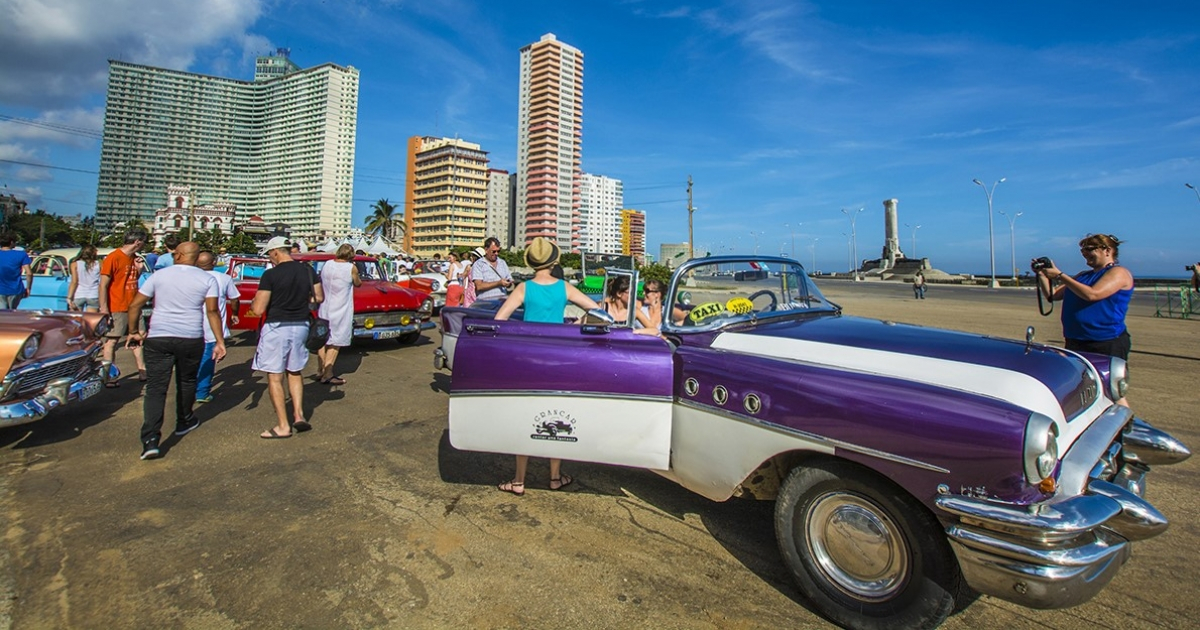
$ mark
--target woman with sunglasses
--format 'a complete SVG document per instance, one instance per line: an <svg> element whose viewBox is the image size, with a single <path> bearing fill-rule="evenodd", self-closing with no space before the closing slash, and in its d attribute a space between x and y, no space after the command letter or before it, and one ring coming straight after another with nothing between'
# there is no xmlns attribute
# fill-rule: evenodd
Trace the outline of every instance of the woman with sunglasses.
<svg viewBox="0 0 1200 630"><path fill-rule="evenodd" d="M1115 356L1127 361L1132 341L1124 323L1135 280L1129 270L1118 264L1118 248L1121 242L1113 235L1093 234L1082 239L1079 244L1082 256L1090 269L1069 277L1052 263L1041 268L1034 268L1041 290L1053 300L1062 300L1061 316L1066 349ZM1123 398L1117 403L1126 404Z"/></svg>

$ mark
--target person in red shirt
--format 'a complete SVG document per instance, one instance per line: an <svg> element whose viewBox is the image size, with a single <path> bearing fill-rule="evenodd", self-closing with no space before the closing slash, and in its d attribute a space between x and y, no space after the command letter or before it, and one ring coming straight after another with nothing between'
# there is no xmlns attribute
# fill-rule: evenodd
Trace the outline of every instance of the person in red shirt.
<svg viewBox="0 0 1200 630"><path fill-rule="evenodd" d="M124 243L120 248L107 255L101 263L99 300L101 313L112 314L113 326L106 336L102 356L104 362L111 363L114 359L116 343L129 332L128 311L131 303L138 291L138 278L141 272L135 261L135 255L143 246L147 240L147 234L144 230L132 229L125 234ZM139 381L147 381L147 375L141 346L138 345L131 347L139 373ZM119 387L119 380L110 380L105 386L112 388Z"/></svg>

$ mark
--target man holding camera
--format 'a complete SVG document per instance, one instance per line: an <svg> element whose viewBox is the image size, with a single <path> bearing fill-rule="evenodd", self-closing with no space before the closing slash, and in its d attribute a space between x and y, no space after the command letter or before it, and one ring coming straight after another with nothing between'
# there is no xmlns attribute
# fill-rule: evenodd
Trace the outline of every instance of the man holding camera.
<svg viewBox="0 0 1200 630"><path fill-rule="evenodd" d="M498 257L500 249L500 241L494 237L488 237L484 243L484 258L476 261L471 268L470 277L475 286L476 300L497 299L503 299L509 289L513 286L514 282L506 262Z"/></svg>
<svg viewBox="0 0 1200 630"><path fill-rule="evenodd" d="M1110 355L1127 361L1131 346L1131 340L1125 324L1129 301L1133 294L1134 282L1132 274L1118 263L1118 249L1120 241L1111 235L1095 234L1086 237L1079 242L1080 250L1089 269L1074 276L1068 276L1054 265L1053 261L1045 257L1033 260L1031 267L1036 274L1040 290L1052 300L1062 300L1061 316L1065 346L1068 350ZM1128 406L1124 398L1116 403Z"/></svg>

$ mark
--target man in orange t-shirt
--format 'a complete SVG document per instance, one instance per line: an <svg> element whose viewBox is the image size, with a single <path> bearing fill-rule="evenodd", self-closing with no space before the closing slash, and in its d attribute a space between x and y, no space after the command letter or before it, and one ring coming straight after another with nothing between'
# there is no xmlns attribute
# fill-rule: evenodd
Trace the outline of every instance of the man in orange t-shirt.
<svg viewBox="0 0 1200 630"><path fill-rule="evenodd" d="M99 300L101 313L110 313L114 324L106 336L102 354L103 361L110 364L114 359L115 347L119 340L127 334L129 329L128 312L131 301L138 292L138 279L140 271L134 257L148 239L145 230L132 229L125 234L123 246L107 255L101 264ZM147 375L141 347L137 345L131 348L138 368L140 381L147 381ZM118 380L111 380L105 385L110 388L119 387Z"/></svg>

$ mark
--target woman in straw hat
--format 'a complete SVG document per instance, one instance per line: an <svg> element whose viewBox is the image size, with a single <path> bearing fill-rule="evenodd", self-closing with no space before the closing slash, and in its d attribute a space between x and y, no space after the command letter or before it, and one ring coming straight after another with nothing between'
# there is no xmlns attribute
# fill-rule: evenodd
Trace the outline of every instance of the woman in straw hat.
<svg viewBox="0 0 1200 630"><path fill-rule="evenodd" d="M575 287L552 275L552 269L558 262L560 254L558 246L541 236L531 242L525 252L525 264L536 271L532 280L519 284L508 297L495 316L496 320L507 320L516 309L524 305L524 322L530 322L562 324L566 305L570 302L586 310L599 308L598 304ZM525 493L524 482L529 456L517 455L516 460L516 469L513 479L498 486L499 490L520 496ZM551 458L550 463L550 490L559 490L572 483L573 478L561 472L561 459Z"/></svg>

